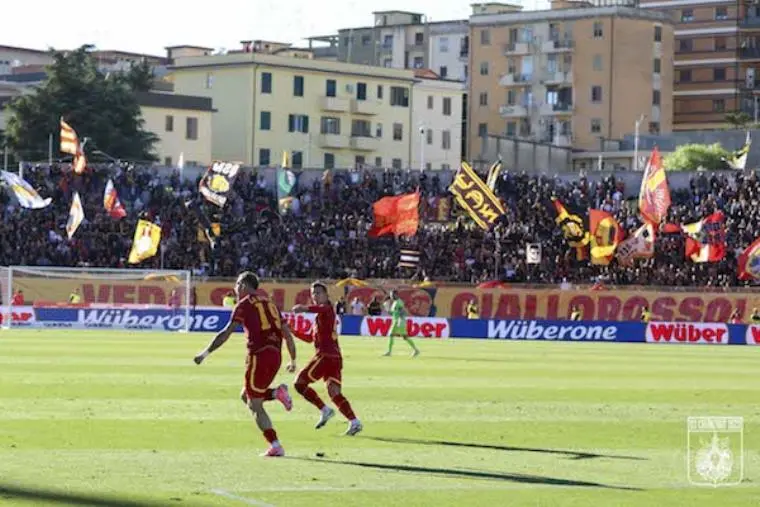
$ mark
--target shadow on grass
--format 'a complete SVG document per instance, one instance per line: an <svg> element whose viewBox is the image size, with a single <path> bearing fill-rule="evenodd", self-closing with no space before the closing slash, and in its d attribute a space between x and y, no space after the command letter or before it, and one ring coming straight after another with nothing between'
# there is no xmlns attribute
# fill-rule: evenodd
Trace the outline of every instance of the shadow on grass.
<svg viewBox="0 0 760 507"><path fill-rule="evenodd" d="M373 463L337 460L330 460L302 457L287 458L318 463L344 465L386 471L421 473L444 477L505 481L517 483L556 486L567 486L609 489L633 491L642 491L638 488L614 486L593 482L523 474L491 472L486 471L405 465Z"/></svg>
<svg viewBox="0 0 760 507"><path fill-rule="evenodd" d="M71 493L12 485L0 484L0 505L7 501L21 500L28 502L32 505L69 505L99 507L158 507L167 505L167 501L162 503L120 499L119 498ZM188 504L182 501L182 505Z"/></svg>
<svg viewBox="0 0 760 507"><path fill-rule="evenodd" d="M368 437L359 437L365 439L389 443L423 445L430 445L458 447L517 452L527 452L559 455L563 455L573 460L577 460L603 458L624 460L645 461L649 459L642 457L607 454L602 454L569 450L523 447L461 442L400 438Z"/></svg>

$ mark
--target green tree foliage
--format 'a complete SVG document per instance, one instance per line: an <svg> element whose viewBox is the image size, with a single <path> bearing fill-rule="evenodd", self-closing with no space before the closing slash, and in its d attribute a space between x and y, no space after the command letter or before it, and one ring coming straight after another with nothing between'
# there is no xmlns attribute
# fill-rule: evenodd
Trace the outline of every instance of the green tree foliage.
<svg viewBox="0 0 760 507"><path fill-rule="evenodd" d="M666 156L663 161L663 165L667 170L676 171L682 170L687 171L697 170L701 167L709 171L725 169L727 168L726 160L732 155L718 143L710 145L698 144L693 144L681 145L672 153Z"/></svg>
<svg viewBox="0 0 760 507"><path fill-rule="evenodd" d="M753 121L752 117L748 114L744 112L732 112L725 115L725 121L731 125L735 129L746 129Z"/></svg>
<svg viewBox="0 0 760 507"><path fill-rule="evenodd" d="M103 74L98 70L97 61L90 52L92 46L83 46L70 53L54 52L54 63L49 67L46 81L32 94L17 98L8 107L9 117L6 134L10 148L28 160L39 160L47 158L49 134L54 133L54 155L58 157L59 135L59 121L62 116L77 132L81 141L86 137L90 139L84 150L89 153L96 149L121 159L146 160L157 160L152 149L158 138L153 133L145 131L136 93L150 90L152 83L151 69L146 63L133 66L128 72Z"/></svg>

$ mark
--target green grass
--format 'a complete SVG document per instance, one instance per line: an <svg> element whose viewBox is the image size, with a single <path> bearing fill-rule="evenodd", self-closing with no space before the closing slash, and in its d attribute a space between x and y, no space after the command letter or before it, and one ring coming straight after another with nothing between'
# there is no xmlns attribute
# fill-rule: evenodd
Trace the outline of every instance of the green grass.
<svg viewBox="0 0 760 507"><path fill-rule="evenodd" d="M396 343L396 357L382 358L383 340L343 337L345 392L366 427L358 437L342 437L345 422L338 416L322 431L313 430L318 411L297 396L291 414L275 403L268 409L289 457L272 461L257 457L266 444L238 398L243 374L243 346L239 335L199 368L190 359L210 338L201 334L44 331L0 331L0 505L124 504L141 505L407 506L518 505L541 506L681 506L752 505L760 498L760 348L607 344L462 341L419 341L423 356L411 360L405 343ZM745 481L740 486L719 488L691 486L686 477L686 417L704 415L744 416ZM310 346L299 342L299 365L311 355ZM283 372L278 380L290 382L293 377Z"/></svg>

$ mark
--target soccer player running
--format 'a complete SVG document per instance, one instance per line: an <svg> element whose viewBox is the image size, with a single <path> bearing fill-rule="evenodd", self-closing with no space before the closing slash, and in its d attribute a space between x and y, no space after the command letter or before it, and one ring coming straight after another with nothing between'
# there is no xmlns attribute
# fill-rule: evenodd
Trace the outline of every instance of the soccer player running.
<svg viewBox="0 0 760 507"><path fill-rule="evenodd" d="M341 393L342 375L342 356L338 341L336 315L330 302L326 286L318 281L311 285L311 296L313 305L296 305L292 311L296 313L310 312L316 314L313 338L316 354L298 375L295 384L296 390L308 401L321 411L321 416L315 427L320 430L335 414L335 410L326 405L315 391L308 385L321 379L326 382L328 394L339 410L349 422L349 426L345 434L352 436L362 431L363 427L361 423L354 413L348 400Z"/></svg>
<svg viewBox="0 0 760 507"><path fill-rule="evenodd" d="M291 333L282 320L281 314L275 305L265 297L256 294L259 284L258 276L251 272L242 272L237 279L235 289L239 302L234 306L229 323L214 338L205 349L194 358L195 363L199 365L212 353L223 345L239 325L243 326L246 334L248 351L244 384L240 399L248 406L255 418L256 423L271 447L261 456L278 457L285 455L271 421L263 406L264 402L276 399L282 403L287 411L292 410L292 401L286 385L282 384L275 389L269 388L281 366L281 348L284 337L291 360L286 367L288 372L295 372L296 349Z"/></svg>
<svg viewBox="0 0 760 507"><path fill-rule="evenodd" d="M389 310L392 320L392 324L389 337L388 350L383 356L391 356L394 343L395 337L403 338L410 346L413 350L412 357L418 356L420 352L413 341L409 338L407 333L406 318L407 312L404 304L398 295L397 291L392 290L390 294L390 306Z"/></svg>

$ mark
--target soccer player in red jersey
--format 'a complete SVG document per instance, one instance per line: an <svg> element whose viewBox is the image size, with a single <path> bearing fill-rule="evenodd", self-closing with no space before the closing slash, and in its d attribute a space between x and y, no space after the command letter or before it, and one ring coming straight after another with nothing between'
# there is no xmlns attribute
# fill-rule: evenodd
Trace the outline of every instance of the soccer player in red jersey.
<svg viewBox="0 0 760 507"><path fill-rule="evenodd" d="M335 411L324 403L316 392L308 385L321 379L327 384L328 394L337 407L350 423L345 435L354 435L360 432L363 428L361 423L354 413L349 402L341 393L342 373L342 357L340 348L338 343L336 314L330 302L326 286L318 281L311 285L311 294L313 305L296 305L292 311L297 313L308 312L317 314L313 334L313 341L315 345L316 354L300 372L295 383L296 390L308 401L318 408L321 412L321 416L315 428L320 429L335 415Z"/></svg>
<svg viewBox="0 0 760 507"><path fill-rule="evenodd" d="M201 364L207 356L223 345L239 325L243 326L246 334L248 351L244 384L241 399L248 406L270 447L262 456L275 457L284 456L284 451L273 428L272 423L263 405L264 401L278 399L289 412L292 408L292 401L286 385L282 384L275 389L269 388L281 366L281 346L284 337L291 359L285 368L291 373L295 371L296 348L292 336L279 311L274 304L265 297L256 294L259 284L257 276L251 272L243 272L237 279L235 289L239 301L234 308L229 322L209 344L207 348L194 358L195 364Z"/></svg>

